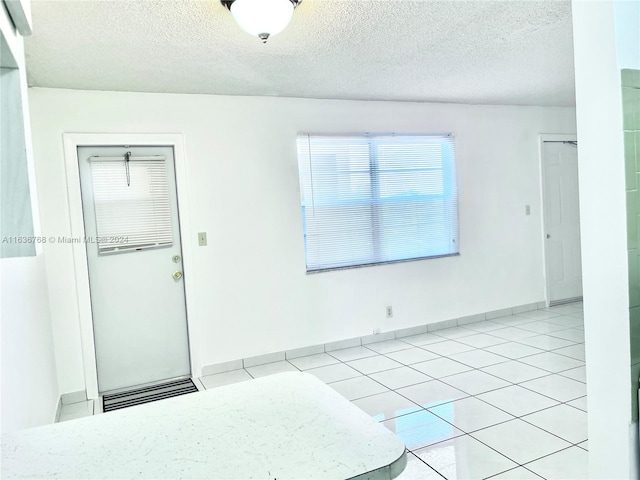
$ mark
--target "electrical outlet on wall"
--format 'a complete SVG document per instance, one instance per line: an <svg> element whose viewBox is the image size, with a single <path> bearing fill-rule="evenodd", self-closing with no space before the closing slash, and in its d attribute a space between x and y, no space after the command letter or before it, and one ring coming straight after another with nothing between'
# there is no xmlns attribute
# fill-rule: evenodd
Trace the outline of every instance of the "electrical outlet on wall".
<svg viewBox="0 0 640 480"><path fill-rule="evenodd" d="M390 305L386 307L386 317L388 318L392 318L393 316L393 309L391 305Z"/></svg>
<svg viewBox="0 0 640 480"><path fill-rule="evenodd" d="M207 236L206 232L199 232L198 235L198 242L199 246L206 246L207 244Z"/></svg>
<svg viewBox="0 0 640 480"><path fill-rule="evenodd" d="M373 334L376 335L381 333L381 329L378 327L377 327L373 329Z"/></svg>

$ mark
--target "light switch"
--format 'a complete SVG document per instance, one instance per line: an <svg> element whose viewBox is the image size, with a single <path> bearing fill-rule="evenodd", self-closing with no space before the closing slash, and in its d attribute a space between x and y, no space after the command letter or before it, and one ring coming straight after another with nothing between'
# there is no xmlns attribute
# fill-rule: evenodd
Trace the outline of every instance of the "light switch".
<svg viewBox="0 0 640 480"><path fill-rule="evenodd" d="M207 244L207 233L205 232L199 232L198 235L198 240L199 246L206 246Z"/></svg>

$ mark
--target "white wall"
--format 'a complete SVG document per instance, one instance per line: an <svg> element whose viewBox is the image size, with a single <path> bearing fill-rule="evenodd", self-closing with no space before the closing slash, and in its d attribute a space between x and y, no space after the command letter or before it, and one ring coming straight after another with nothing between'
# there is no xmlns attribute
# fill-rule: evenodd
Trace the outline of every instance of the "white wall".
<svg viewBox="0 0 640 480"><path fill-rule="evenodd" d="M47 283L43 256L0 259L1 306L0 315L2 324L0 345L1 351L1 431L6 432L50 423L54 422L59 393L58 392L48 300Z"/></svg>
<svg viewBox="0 0 640 480"><path fill-rule="evenodd" d="M0 259L0 328L1 368L0 373L1 427L4 432L53 422L59 394L58 390L49 307L47 281L43 251L38 246L35 256ZM27 161L35 235L40 235L32 150L30 140L30 129L27 104L27 87L24 69L24 52L22 39L15 31L4 8L0 8L0 30L21 72L21 94L24 107L23 114ZM9 121L5 117L1 121Z"/></svg>
<svg viewBox="0 0 640 480"><path fill-rule="evenodd" d="M630 384L629 314L625 186L621 91L621 79L616 56L616 41L613 2L591 2L573 1L573 23L580 175L581 225L587 372L587 389L589 401L589 452L591 478L621 479L634 478L632 472L637 456L637 445L629 441L631 417Z"/></svg>
<svg viewBox="0 0 640 480"><path fill-rule="evenodd" d="M575 111L571 108L513 107L342 101L74 91L33 88L30 92L36 160L46 235L70 234L62 146L62 132L184 133L189 174L188 188L192 232L183 232L184 240L196 245L196 231L208 231L209 247L195 247L195 270L188 273L198 302L190 312L190 321L197 323L202 351L201 365L365 335L378 326L384 331L544 300L544 289L541 232L538 133L575 133ZM302 232L295 138L298 132L367 132L453 132L456 136L460 201L460 256L440 259L306 275ZM69 246L47 245L53 317L61 391L84 389L76 303L73 290L73 262ZM395 307L392 322L385 319L385 305ZM532 216L524 216L527 203L532 206Z"/></svg>

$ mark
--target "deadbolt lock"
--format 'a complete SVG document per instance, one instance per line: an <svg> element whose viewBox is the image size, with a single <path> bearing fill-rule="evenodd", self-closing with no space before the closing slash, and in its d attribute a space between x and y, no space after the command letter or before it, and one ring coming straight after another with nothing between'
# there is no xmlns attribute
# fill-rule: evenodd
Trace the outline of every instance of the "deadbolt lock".
<svg viewBox="0 0 640 480"><path fill-rule="evenodd" d="M175 271L172 275L172 276L176 281L181 279L183 275L181 271Z"/></svg>
<svg viewBox="0 0 640 480"><path fill-rule="evenodd" d="M172 257L172 261L175 263L179 263L181 261L181 257L179 255L175 255Z"/></svg>

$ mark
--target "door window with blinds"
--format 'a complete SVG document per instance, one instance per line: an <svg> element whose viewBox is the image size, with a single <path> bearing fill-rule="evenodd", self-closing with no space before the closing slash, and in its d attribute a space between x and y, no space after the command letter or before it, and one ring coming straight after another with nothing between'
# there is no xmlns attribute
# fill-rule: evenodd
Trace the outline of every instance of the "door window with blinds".
<svg viewBox="0 0 640 480"><path fill-rule="evenodd" d="M453 255L458 254L458 206L453 135L321 135L305 134L298 136L297 143L307 272L310 272Z"/></svg>
<svg viewBox="0 0 640 480"><path fill-rule="evenodd" d="M95 207L98 253L107 254L158 247L171 246L173 242L170 202L166 161L164 156L156 156L138 157L126 155L122 157L90 157L93 198Z"/></svg>

